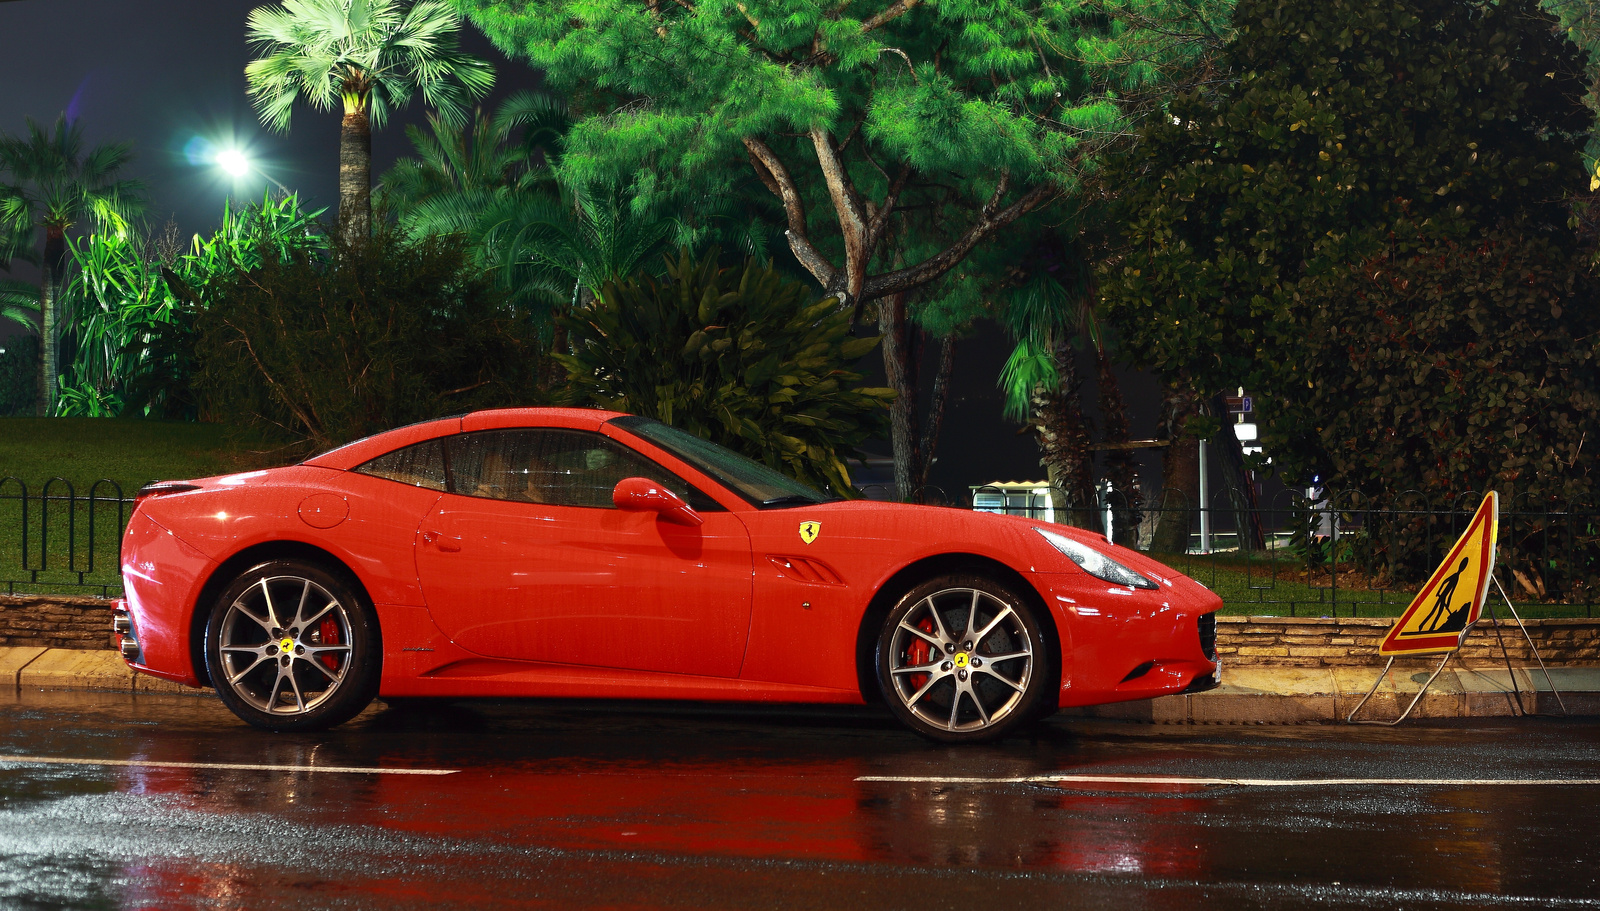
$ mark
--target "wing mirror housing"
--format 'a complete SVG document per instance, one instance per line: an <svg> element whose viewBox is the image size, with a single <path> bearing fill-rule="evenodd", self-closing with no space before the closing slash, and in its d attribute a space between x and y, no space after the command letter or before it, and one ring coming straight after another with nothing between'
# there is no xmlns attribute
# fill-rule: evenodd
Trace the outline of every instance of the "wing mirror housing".
<svg viewBox="0 0 1600 911"><path fill-rule="evenodd" d="M648 511L657 513L659 519L672 523L693 527L703 525L703 518L675 494L656 482L640 477L625 478L617 484L613 493L613 503L618 509L637 512Z"/></svg>

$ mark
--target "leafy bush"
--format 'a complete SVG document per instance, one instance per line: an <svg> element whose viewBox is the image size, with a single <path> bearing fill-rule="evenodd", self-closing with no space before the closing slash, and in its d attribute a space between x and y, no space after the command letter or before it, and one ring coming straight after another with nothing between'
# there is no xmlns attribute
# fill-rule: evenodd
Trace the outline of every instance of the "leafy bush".
<svg viewBox="0 0 1600 911"><path fill-rule="evenodd" d="M369 240L350 242L331 236L326 254L311 250L269 251L256 266L214 276L204 294L206 305L195 314L197 387L205 412L248 426L297 450L329 447L398 425L480 407L528 403L540 361L535 329L495 294L455 240L411 239L381 226Z"/></svg>
<svg viewBox="0 0 1600 911"><path fill-rule="evenodd" d="M137 414L149 417L196 418L197 404L191 384L193 373L194 316L212 279L237 268L257 268L266 256L285 257L296 251L316 251L326 246L315 221L322 211L305 212L293 194L237 209L226 204L221 227L209 238L196 237L191 251L181 254L175 237L143 241L127 233L99 232L70 248L77 269L65 292L77 346L71 363L66 366L57 409L58 415L95 417Z"/></svg>
<svg viewBox="0 0 1600 911"><path fill-rule="evenodd" d="M1271 404L1280 425L1304 430L1300 435L1270 434L1269 450L1367 494L1415 489L1434 499L1493 488L1563 501L1591 492L1593 459L1584 452L1584 436L1600 424L1600 373L1593 339L1600 330L1600 314L1589 303L1595 292L1576 257L1539 237L1494 234L1466 242L1437 242L1407 251L1398 246L1344 271L1342 279L1307 287L1300 367L1311 381L1283 391Z"/></svg>
<svg viewBox="0 0 1600 911"><path fill-rule="evenodd" d="M16 336L4 343L4 350L0 354L0 417L32 414L35 407L38 370L38 340L36 336Z"/></svg>
<svg viewBox="0 0 1600 911"><path fill-rule="evenodd" d="M851 315L830 298L815 300L810 288L750 259L741 268L718 268L716 250L696 262L684 248L675 263L668 259L664 281L639 273L627 281L606 283L596 303L561 321L570 333L573 354L556 356L566 366L575 392L598 406L650 416L740 452L796 478L853 496L848 473L841 457L883 427L892 390L857 386L862 377L850 367L878 344L878 338L851 338Z"/></svg>
<svg viewBox="0 0 1600 911"><path fill-rule="evenodd" d="M1582 331L1561 326L1590 305L1568 299L1566 249L1574 246L1564 199L1583 190L1586 178L1581 151L1593 118L1583 105L1583 59L1533 0L1241 0L1225 64L1238 76L1180 98L1149 121L1140 144L1108 173L1123 208L1121 250L1099 275L1107 314L1134 360L1172 376L1191 376L1203 394L1245 386L1261 395L1265 449L1283 474L1376 495L1380 489L1466 492L1500 477L1526 485L1535 472L1520 451L1557 447L1532 460L1570 459L1564 443L1542 435L1540 420L1510 419L1518 408L1541 414L1554 391L1510 382L1521 372L1562 383L1549 363L1586 359ZM1532 444L1517 424L1535 430Z"/></svg>

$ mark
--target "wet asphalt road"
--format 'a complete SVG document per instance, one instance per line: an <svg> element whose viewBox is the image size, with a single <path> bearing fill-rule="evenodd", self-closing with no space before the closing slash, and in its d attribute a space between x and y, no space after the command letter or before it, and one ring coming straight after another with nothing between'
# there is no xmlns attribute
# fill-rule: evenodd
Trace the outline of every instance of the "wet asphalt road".
<svg viewBox="0 0 1600 911"><path fill-rule="evenodd" d="M1425 722L1402 727L1164 727L1053 719L1028 737L977 749L932 747L868 710L785 710L572 703L466 703L430 709L375 708L346 726L321 735L264 735L238 724L214 699L41 692L0 695L0 756L128 762L124 765L0 762L0 908L479 908L558 907L977 909L1008 908L1600 908L1600 785L1343 783L1291 786L1172 784L1150 776L1250 779L1600 779L1600 721L1555 719ZM290 766L292 770L197 768L181 764ZM1130 778L1120 782L1059 781L1058 775ZM455 770L446 776L360 770Z"/></svg>

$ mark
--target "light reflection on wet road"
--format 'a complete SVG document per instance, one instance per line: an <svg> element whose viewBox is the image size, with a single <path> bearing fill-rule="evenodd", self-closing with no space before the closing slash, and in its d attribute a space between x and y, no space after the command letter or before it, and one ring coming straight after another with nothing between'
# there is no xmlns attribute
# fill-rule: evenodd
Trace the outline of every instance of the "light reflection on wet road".
<svg viewBox="0 0 1600 911"><path fill-rule="evenodd" d="M205 764L459 770L444 776L149 766L0 764L0 908L489 908L502 907L887 908L1600 907L1600 786L1583 785L1489 787L1358 785L1285 789L1133 783L862 781L866 778L1020 778L1049 774L1262 778L1600 778L1600 722L1545 719L1431 722L1401 728L1141 726L1053 719L1032 736L981 749L932 747L870 711L744 709L577 703L469 703L427 710L374 709L347 726L319 735L266 735L241 726L214 699L31 692L0 696L0 755Z"/></svg>

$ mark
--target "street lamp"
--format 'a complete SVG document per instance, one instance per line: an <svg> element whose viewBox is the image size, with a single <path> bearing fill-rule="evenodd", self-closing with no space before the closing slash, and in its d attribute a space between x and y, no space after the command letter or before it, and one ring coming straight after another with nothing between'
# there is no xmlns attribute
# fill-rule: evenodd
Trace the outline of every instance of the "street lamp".
<svg viewBox="0 0 1600 911"><path fill-rule="evenodd" d="M286 194L292 192L284 184L257 167L243 151L236 147L226 147L216 151L213 157L213 163L235 179L241 179L253 172L267 179Z"/></svg>

